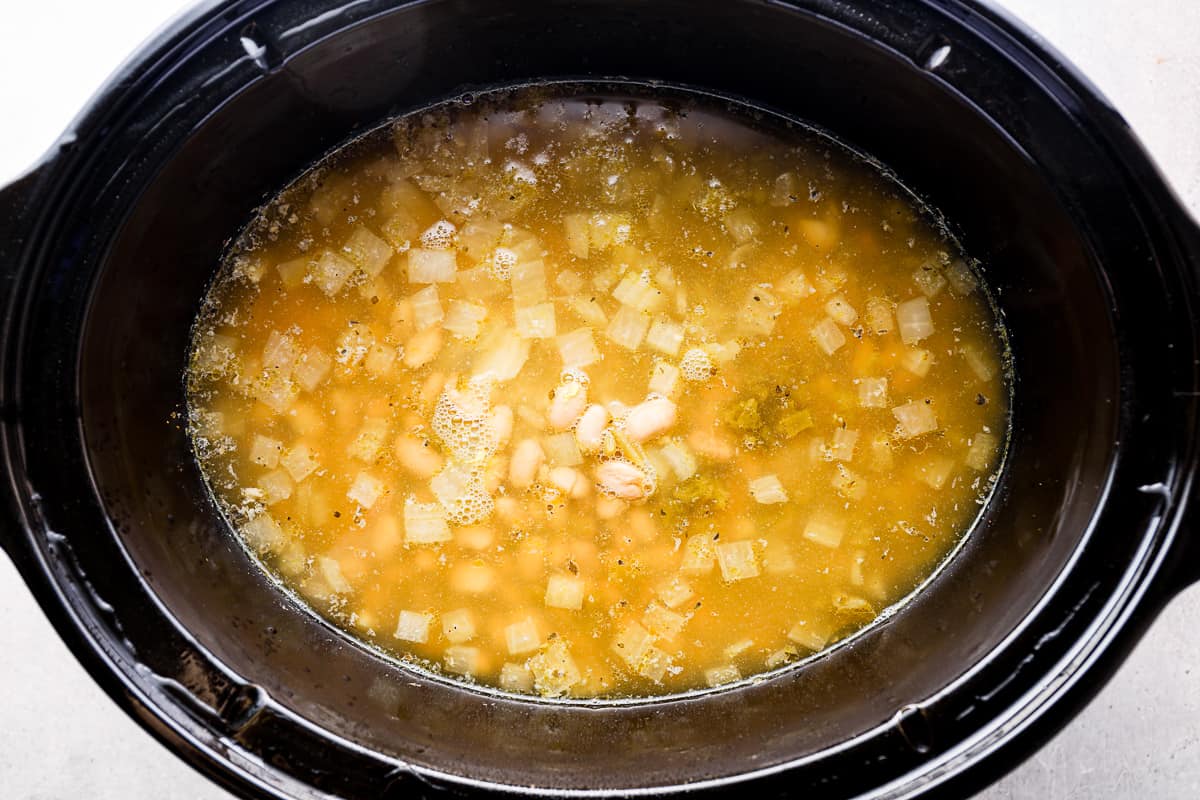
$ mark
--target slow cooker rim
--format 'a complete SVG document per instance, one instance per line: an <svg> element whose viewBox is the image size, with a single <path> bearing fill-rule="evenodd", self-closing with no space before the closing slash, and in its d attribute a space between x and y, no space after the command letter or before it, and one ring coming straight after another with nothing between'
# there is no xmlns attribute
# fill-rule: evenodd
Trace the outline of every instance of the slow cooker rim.
<svg viewBox="0 0 1200 800"><path fill-rule="evenodd" d="M103 647L108 633L88 623L68 597L67 589L50 577L53 570L42 551L34 545L23 549L36 563L38 600L91 674L117 702L174 751L215 780L231 789L249 788L273 797L286 797L185 732L175 721L166 718L147 693L133 681L122 681L117 674L127 675L111 649ZM138 84L130 78L167 56L226 8L247 8L246 17L263 2L225 4L211 1L180 16L147 43L119 69L77 118L80 141L72 143L69 135L59 142L59 149L82 149L83 140L97 131L85 131L88 126L99 127L107 112L113 111ZM1097 633L1103 627L1106 645L1096 647L1088 665L1104 656L1113 641L1130 632L1123 624L1136 612L1171 554L1173 541L1179 531L1181 504L1177 504L1165 529L1146 537L1144 552L1150 559L1141 575L1126 574L1119 591L1114 590L1113 601L1123 599L1119 617L1094 624ZM992 24L1002 28L1013 41L1050 68L1055 76L1083 95L1112 114L1106 124L1120 123L1124 149L1120 163L1141 174L1158 176L1145 153L1104 98L1076 70L1010 20L992 18ZM12 469L12 451L6 424L5 451L13 498L24 496L16 484L18 473ZM25 185L36 183L49 172L61 167L62 161L49 157ZM935 5L988 15L956 0L944 0ZM33 526L23 502L18 505L23 530L30 537ZM1192 470L1189 466L1176 497L1185 498L1190 488ZM1165 208L1176 202L1166 186L1155 200ZM715 782L721 785L730 785L758 774L748 773ZM1071 671L1075 683L1091 668L1083 664ZM1064 690L1061 686L1051 689L1047 698L1052 701ZM430 771L432 776L463 783L461 776L440 776ZM35 565L29 563L21 569L27 580ZM5 319L6 327L12 325L14 318L11 307ZM78 601L88 602L87 596L76 587ZM977 762L981 753L964 757ZM786 763L771 769L776 771L788 768ZM1128 589L1136 590L1133 595L1123 596ZM9 361L7 350L1 357ZM488 783L488 788L502 788Z"/></svg>

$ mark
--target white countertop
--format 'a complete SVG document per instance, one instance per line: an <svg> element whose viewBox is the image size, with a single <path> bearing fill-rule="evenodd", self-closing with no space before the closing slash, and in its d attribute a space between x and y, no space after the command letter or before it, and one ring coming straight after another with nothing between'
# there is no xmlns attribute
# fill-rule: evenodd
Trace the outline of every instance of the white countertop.
<svg viewBox="0 0 1200 800"><path fill-rule="evenodd" d="M0 657L0 797L13 800L230 800L230 796L198 775L152 740L95 686L55 634L8 561L0 555L0 610L5 638ZM1178 596L1154 625L1116 676L1084 712L1042 750L976 800L1071 800L1143 797L1158 800L1195 800L1200 794L1200 638L1194 622L1200 616L1200 587ZM1200 215L1200 3L1193 0L1007 0L1005 4L1081 68L1126 116L1194 214ZM111 0L87 4L74 0L43 0L7 6L0 29L0 108L4 109L0 138L0 185L16 176L49 145L110 71L174 13L171 0Z"/></svg>

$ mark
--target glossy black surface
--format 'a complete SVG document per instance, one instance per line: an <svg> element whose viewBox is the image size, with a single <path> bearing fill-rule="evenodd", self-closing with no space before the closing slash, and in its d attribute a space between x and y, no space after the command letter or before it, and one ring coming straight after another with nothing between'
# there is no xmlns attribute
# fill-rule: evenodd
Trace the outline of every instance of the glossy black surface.
<svg viewBox="0 0 1200 800"><path fill-rule="evenodd" d="M1181 536L1196 457L1196 274L1200 237L1119 118L1071 71L991 12L957 2L711 2L366 2L227 3L183 19L108 86L46 165L0 197L0 265L3 542L65 639L111 695L188 760L237 792L262 796L390 797L447 786L672 790L684 784L820 796L900 797L921 789L956 796L994 775L1047 736L1095 690L1169 594L1198 574L1196 545ZM902 613L831 656L750 687L682 700L595 709L513 700L437 683L395 667L291 606L235 545L206 497L177 418L188 326L223 245L259 204L328 149L386 117L473 88L537 80L590 78L687 85L810 121L877 157L948 216L996 289L1011 333L1017 371L1014 441L1008 469L983 525L945 573ZM946 44L950 52L936 68L929 57Z"/></svg>

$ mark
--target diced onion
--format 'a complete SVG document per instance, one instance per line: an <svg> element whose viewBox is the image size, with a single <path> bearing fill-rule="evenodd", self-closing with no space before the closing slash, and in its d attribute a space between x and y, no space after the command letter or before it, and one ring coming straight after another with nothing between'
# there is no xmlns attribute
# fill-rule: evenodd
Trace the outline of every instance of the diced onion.
<svg viewBox="0 0 1200 800"><path fill-rule="evenodd" d="M589 238L591 247L597 250L605 250L615 245L621 245L628 241L632 231L628 216L622 214L594 213L589 220Z"/></svg>
<svg viewBox="0 0 1200 800"><path fill-rule="evenodd" d="M629 306L622 306L613 317L606 330L606 334L611 341L630 350L636 350L642 343L649 327L650 321L647 315Z"/></svg>
<svg viewBox="0 0 1200 800"><path fill-rule="evenodd" d="M790 172L780 173L773 183L770 201L771 205L777 207L785 207L796 201L798 194L797 182L795 174Z"/></svg>
<svg viewBox="0 0 1200 800"><path fill-rule="evenodd" d="M273 371L255 385L255 398L277 413L283 413L288 411L295 399L297 392L296 386L287 376Z"/></svg>
<svg viewBox="0 0 1200 800"><path fill-rule="evenodd" d="M650 392L657 393L670 398L677 390L681 373L677 367L667 362L659 360L653 366L648 386Z"/></svg>
<svg viewBox="0 0 1200 800"><path fill-rule="evenodd" d="M412 303L414 322L418 330L423 330L442 321L444 317L444 312L435 285L430 285L412 295L410 299Z"/></svg>
<svg viewBox="0 0 1200 800"><path fill-rule="evenodd" d="M457 273L457 285L462 296L474 300L483 300L499 296L504 293L507 287L505 282L498 280L487 267L479 266L468 270L464 270Z"/></svg>
<svg viewBox="0 0 1200 800"><path fill-rule="evenodd" d="M429 629L433 619L433 615L429 613L424 613L407 610L402 610L399 614L397 626L394 633L396 639L416 643L427 643L429 636Z"/></svg>
<svg viewBox="0 0 1200 800"><path fill-rule="evenodd" d="M764 549L764 566L767 572L774 574L790 574L795 572L797 565L796 561L790 548L784 543L776 539L770 539Z"/></svg>
<svg viewBox="0 0 1200 800"><path fill-rule="evenodd" d="M963 346L960 352L974 374L982 381L990 381L997 374L997 368L991 359L978 349L972 346Z"/></svg>
<svg viewBox="0 0 1200 800"><path fill-rule="evenodd" d="M838 242L839 233L836 225L831 223L815 219L800 219L795 222L795 227L803 239L815 248L823 250L831 250Z"/></svg>
<svg viewBox="0 0 1200 800"><path fill-rule="evenodd" d="M589 223L586 214L572 214L564 217L564 233L568 248L575 257L582 259L587 259L589 254Z"/></svg>
<svg viewBox="0 0 1200 800"><path fill-rule="evenodd" d="M732 362L738 356L741 351L741 346L735 338L724 342L712 342L706 343L703 347L704 352L708 353L714 363L719 364L724 364Z"/></svg>
<svg viewBox="0 0 1200 800"><path fill-rule="evenodd" d="M930 351L919 348L909 348L902 355L900 360L903 367L913 374L919 377L924 377L929 371L934 362L933 354Z"/></svg>
<svg viewBox="0 0 1200 800"><path fill-rule="evenodd" d="M840 496L856 501L864 499L866 495L866 483L859 475L851 470L842 463L837 463L835 467L835 472L831 480L831 485Z"/></svg>
<svg viewBox="0 0 1200 800"><path fill-rule="evenodd" d="M594 327L601 327L607 324L608 317L595 296L591 296L585 293L571 296L566 299L566 306L584 322Z"/></svg>
<svg viewBox="0 0 1200 800"><path fill-rule="evenodd" d="M304 284L308 276L311 261L309 257L304 256L278 264L276 268L281 282L286 289L290 290L295 289Z"/></svg>
<svg viewBox="0 0 1200 800"><path fill-rule="evenodd" d="M922 293L927 297L934 297L945 288L947 281L937 266L932 264L926 264L918 269L913 276L914 281Z"/></svg>
<svg viewBox="0 0 1200 800"><path fill-rule="evenodd" d="M759 570L752 542L748 541L720 542L714 548L722 576L725 581L736 581L758 576Z"/></svg>
<svg viewBox="0 0 1200 800"><path fill-rule="evenodd" d="M750 242L758 236L759 230L759 224L750 210L744 209L736 209L725 216L723 220L724 227L735 241L740 244Z"/></svg>
<svg viewBox="0 0 1200 800"><path fill-rule="evenodd" d="M696 457L686 445L677 439L671 438L659 450L659 455L679 481L684 481L695 475L698 469Z"/></svg>
<svg viewBox="0 0 1200 800"><path fill-rule="evenodd" d="M381 226L380 230L385 239L399 252L404 252L411 248L412 244L419 234L419 224L412 214L405 210L401 210L387 218Z"/></svg>
<svg viewBox="0 0 1200 800"><path fill-rule="evenodd" d="M508 691L522 693L528 693L534 689L534 680L532 672L525 665L508 662L502 665L498 681L501 688Z"/></svg>
<svg viewBox="0 0 1200 800"><path fill-rule="evenodd" d="M989 467L995 455L999 441L995 435L985 432L980 432L973 437L964 460L967 466L977 471L984 471Z"/></svg>
<svg viewBox="0 0 1200 800"><path fill-rule="evenodd" d="M848 327L854 324L858 318L858 313L849 303L843 295L836 295L828 300L825 304L824 308L829 317L839 324Z"/></svg>
<svg viewBox="0 0 1200 800"><path fill-rule="evenodd" d="M443 509L439 503L419 503L413 496L405 500L404 515L405 541L410 544L432 544L449 541L452 537Z"/></svg>
<svg viewBox="0 0 1200 800"><path fill-rule="evenodd" d="M600 359L600 354L595 345L591 328L583 327L557 337L556 341L564 368L580 368L588 366Z"/></svg>
<svg viewBox="0 0 1200 800"><path fill-rule="evenodd" d="M310 348L297 359L292 368L293 376L299 385L306 391L313 392L328 376L333 364L332 358L317 348Z"/></svg>
<svg viewBox="0 0 1200 800"><path fill-rule="evenodd" d="M432 225L420 235L420 240L423 247L432 250L449 250L453 245L457 229L454 224L446 220L440 220Z"/></svg>
<svg viewBox="0 0 1200 800"><path fill-rule="evenodd" d="M817 544L831 548L836 548L840 546L844 533L843 526L825 517L814 517L807 522L802 533L803 537Z"/></svg>
<svg viewBox="0 0 1200 800"><path fill-rule="evenodd" d="M330 251L324 251L312 268L313 281L325 295L332 297L340 292L355 269L354 265L346 259Z"/></svg>
<svg viewBox="0 0 1200 800"><path fill-rule="evenodd" d="M442 618L442 626L443 634L447 640L454 644L460 644L472 639L476 633L476 628L473 616L469 609L459 609L443 613Z"/></svg>
<svg viewBox="0 0 1200 800"><path fill-rule="evenodd" d="M899 423L899 433L906 438L912 438L937 430L937 420L931 405L921 400L917 400L893 408L892 412Z"/></svg>
<svg viewBox="0 0 1200 800"><path fill-rule="evenodd" d="M316 558L318 568L322 576L333 592L341 594L350 592L352 588L346 579L337 560L326 556Z"/></svg>
<svg viewBox="0 0 1200 800"><path fill-rule="evenodd" d="M508 625L504 630L507 649L510 655L518 655L531 652L538 649L543 641L536 624L532 618L527 618L521 621Z"/></svg>
<svg viewBox="0 0 1200 800"><path fill-rule="evenodd" d="M654 285L648 270L643 271L629 270L622 279L612 291L613 297L623 305L639 311L649 311L658 308L662 303L665 297L662 291Z"/></svg>
<svg viewBox="0 0 1200 800"><path fill-rule="evenodd" d="M380 480L366 472L359 472L346 495L364 509L370 509L386 489Z"/></svg>
<svg viewBox="0 0 1200 800"><path fill-rule="evenodd" d="M556 334L556 317L553 303L547 302L525 307L517 307L514 311L515 328L519 336L528 339L538 339L553 338Z"/></svg>
<svg viewBox="0 0 1200 800"><path fill-rule="evenodd" d="M788 638L794 642L814 652L819 651L824 648L828 640L828 635L816 626L800 620L787 633Z"/></svg>
<svg viewBox="0 0 1200 800"><path fill-rule="evenodd" d="M956 260L949 265L946 270L946 275L949 281L951 290L955 295L964 296L970 294L978 287L978 281L970 268L961 260Z"/></svg>
<svg viewBox="0 0 1200 800"><path fill-rule="evenodd" d="M261 491L263 502L267 505L273 505L291 497L294 488L293 483L285 470L277 469L263 475L259 478L258 486Z"/></svg>
<svg viewBox="0 0 1200 800"><path fill-rule="evenodd" d="M543 441L543 447L547 462L553 466L574 467L584 462L573 432L567 431L547 436Z"/></svg>
<svg viewBox="0 0 1200 800"><path fill-rule="evenodd" d="M534 687L539 694L549 697L564 695L574 686L582 681L583 676L570 654L568 644L560 638L552 642L541 652L531 657L527 662L527 667L532 674Z"/></svg>
<svg viewBox="0 0 1200 800"><path fill-rule="evenodd" d="M815 326L811 332L811 336L819 348L828 355L832 355L845 344L846 340L844 335L835 322L827 317Z"/></svg>
<svg viewBox="0 0 1200 800"><path fill-rule="evenodd" d="M920 463L917 469L919 479L935 490L941 490L950 479L954 468L953 460L944 456L933 456Z"/></svg>
<svg viewBox="0 0 1200 800"><path fill-rule="evenodd" d="M635 671L641 676L659 684L664 676L671 667L671 656L660 648L652 645L646 649Z"/></svg>
<svg viewBox="0 0 1200 800"><path fill-rule="evenodd" d="M895 323L893 312L893 304L884 298L872 297L866 302L866 325L868 330L878 335L884 335L894 329Z"/></svg>
<svg viewBox="0 0 1200 800"><path fill-rule="evenodd" d="M782 312L782 305L778 298L764 287L757 286L751 288L747 295L737 321L739 328L750 333L760 335L768 335L773 331L776 321Z"/></svg>
<svg viewBox="0 0 1200 800"><path fill-rule="evenodd" d="M377 343L369 351L364 363L368 373L375 377L384 377L390 370L397 356L396 349L387 345Z"/></svg>
<svg viewBox="0 0 1200 800"><path fill-rule="evenodd" d="M528 359L530 348L529 340L522 339L514 331L504 331L499 336L483 354L479 359L475 367L475 376L480 377L489 377L500 382L506 382L516 377Z"/></svg>
<svg viewBox="0 0 1200 800"><path fill-rule="evenodd" d="M269 513L264 511L248 521L242 526L241 531L248 544L258 552L275 551L288 541L282 529Z"/></svg>
<svg viewBox="0 0 1200 800"><path fill-rule="evenodd" d="M273 330L269 334L263 350L262 359L263 368L278 370L285 376L290 374L296 355L295 347L291 337Z"/></svg>
<svg viewBox="0 0 1200 800"><path fill-rule="evenodd" d="M787 663L797 657L798 653L794 647L790 645L772 652L764 661L764 666L768 669L774 669Z"/></svg>
<svg viewBox="0 0 1200 800"><path fill-rule="evenodd" d="M887 377L863 378L858 380L858 388L859 406L866 408L886 408L888 403Z"/></svg>
<svg viewBox="0 0 1200 800"><path fill-rule="evenodd" d="M793 301L804 299L816 293L815 289L801 270L794 270L775 283L775 288L786 298Z"/></svg>
<svg viewBox="0 0 1200 800"><path fill-rule="evenodd" d="M918 297L899 304L896 309L896 316L901 339L906 344L912 344L926 338L934 332L934 328L930 314L928 299L924 297Z"/></svg>
<svg viewBox="0 0 1200 800"><path fill-rule="evenodd" d="M653 642L653 637L642 625L635 621L629 619L617 633L612 642L612 650L629 665L635 668Z"/></svg>
<svg viewBox="0 0 1200 800"><path fill-rule="evenodd" d="M702 533L689 536L684 545L684 555L680 567L681 571L696 573L706 573L711 571L715 560L714 543L711 534Z"/></svg>
<svg viewBox="0 0 1200 800"><path fill-rule="evenodd" d="M370 464L375 462L388 436L388 423L386 419L368 419L361 427L358 434L347 449L347 454L364 462Z"/></svg>
<svg viewBox="0 0 1200 800"><path fill-rule="evenodd" d="M544 263L540 260L529 262L522 262L513 267L511 275L511 282L514 305L518 307L532 306L545 301L548 296L546 287Z"/></svg>
<svg viewBox="0 0 1200 800"><path fill-rule="evenodd" d="M651 347L670 356L678 355L684 336L684 330L683 326L668 319L657 319L650 328L646 338L646 343Z"/></svg>
<svg viewBox="0 0 1200 800"><path fill-rule="evenodd" d="M788 496L778 477L774 473L749 481L749 490L752 497L760 504L775 504L787 502Z"/></svg>
<svg viewBox="0 0 1200 800"><path fill-rule="evenodd" d="M448 309L442 324L443 328L458 338L466 340L474 340L479 334L481 323L487 314L487 308L483 305L461 300L450 300Z"/></svg>
<svg viewBox="0 0 1200 800"><path fill-rule="evenodd" d="M301 483L318 468L319 464L306 444L300 443L281 455L279 462L282 467L287 470L289 474L296 483Z"/></svg>
<svg viewBox="0 0 1200 800"><path fill-rule="evenodd" d="M409 283L443 283L454 282L456 278L457 266L456 255L453 250L439 250L419 248L413 248L408 253L408 264L407 271Z"/></svg>
<svg viewBox="0 0 1200 800"><path fill-rule="evenodd" d="M655 601L651 601L643 615L642 622L646 629L656 637L664 639L673 639L681 633L689 618L683 614L671 610Z"/></svg>
<svg viewBox="0 0 1200 800"><path fill-rule="evenodd" d="M727 659L733 659L747 650L754 646L753 640L747 638L734 643L723 649L723 656Z"/></svg>
<svg viewBox="0 0 1200 800"><path fill-rule="evenodd" d="M656 596L669 608L677 608L695 596L694 592L683 578L677 575L670 578L658 587Z"/></svg>
<svg viewBox="0 0 1200 800"><path fill-rule="evenodd" d="M582 277L579 273L569 270L560 270L555 277L555 284L564 291L570 294L576 294L580 292L584 289L585 283Z"/></svg>
<svg viewBox="0 0 1200 800"><path fill-rule="evenodd" d="M708 669L704 671L705 680L708 686L714 687L734 682L741 678L740 670L732 664Z"/></svg>
<svg viewBox="0 0 1200 800"><path fill-rule="evenodd" d="M859 436L858 431L839 427L834 431L831 442L830 450L833 460L852 461L856 443Z"/></svg>
<svg viewBox="0 0 1200 800"><path fill-rule="evenodd" d="M385 241L364 226L358 226L343 246L343 250L351 261L366 275L373 278L379 275L391 259L393 255L393 249Z"/></svg>
<svg viewBox="0 0 1200 800"><path fill-rule="evenodd" d="M491 219L473 219L462 227L458 234L460 250L475 260L480 260L484 253L492 250L499 242L504 234L504 227L501 222Z"/></svg>
<svg viewBox="0 0 1200 800"><path fill-rule="evenodd" d="M585 588L583 580L577 577L557 574L550 576L544 599L545 606L568 610L581 610L583 602Z"/></svg>
<svg viewBox="0 0 1200 800"><path fill-rule="evenodd" d="M282 446L278 440L260 435L255 435L249 453L251 461L261 466L272 469L277 466Z"/></svg>
<svg viewBox="0 0 1200 800"><path fill-rule="evenodd" d="M471 677L480 671L483 660L482 652L476 647L461 645L454 645L446 648L443 654L443 663L446 670L453 673Z"/></svg>

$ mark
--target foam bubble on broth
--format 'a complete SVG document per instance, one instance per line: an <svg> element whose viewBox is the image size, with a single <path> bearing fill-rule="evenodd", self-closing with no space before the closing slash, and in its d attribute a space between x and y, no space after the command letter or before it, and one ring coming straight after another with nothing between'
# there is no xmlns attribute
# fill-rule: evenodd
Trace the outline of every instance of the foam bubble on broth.
<svg viewBox="0 0 1200 800"><path fill-rule="evenodd" d="M971 261L929 213L870 164L812 132L685 102L543 90L498 94L409 116L343 149L280 194L244 232L220 268L195 328L188 372L189 423L195 451L212 491L250 550L316 612L383 652L463 680L550 697L624 697L717 686L801 660L859 631L925 581L959 542L991 490L1007 441L1008 392L1002 331Z"/></svg>

